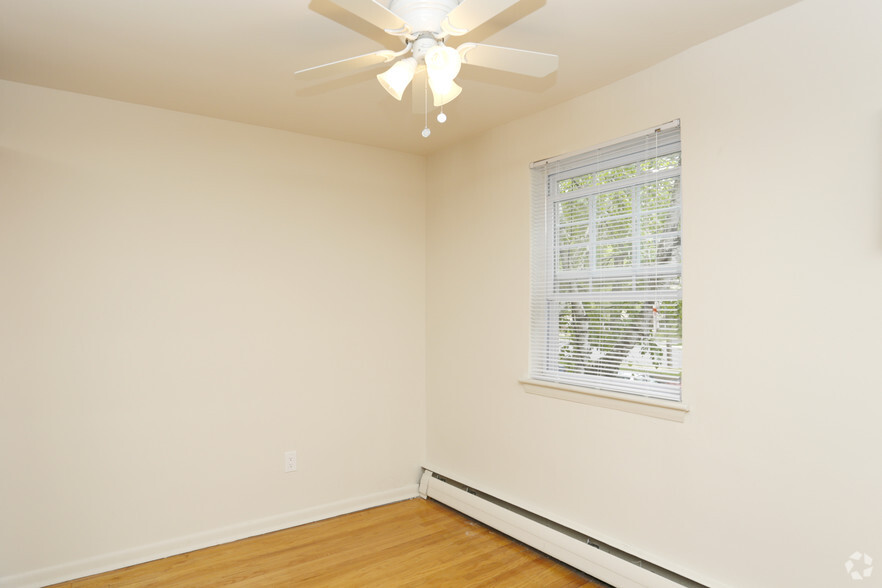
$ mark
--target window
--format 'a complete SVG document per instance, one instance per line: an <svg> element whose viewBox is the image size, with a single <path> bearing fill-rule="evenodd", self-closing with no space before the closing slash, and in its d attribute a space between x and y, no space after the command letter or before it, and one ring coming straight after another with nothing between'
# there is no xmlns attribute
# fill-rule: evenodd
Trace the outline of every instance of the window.
<svg viewBox="0 0 882 588"><path fill-rule="evenodd" d="M680 400L682 361L681 159L679 122L673 123L587 152L534 163L531 170L533 196L531 346L530 375L532 379L669 400Z"/></svg>

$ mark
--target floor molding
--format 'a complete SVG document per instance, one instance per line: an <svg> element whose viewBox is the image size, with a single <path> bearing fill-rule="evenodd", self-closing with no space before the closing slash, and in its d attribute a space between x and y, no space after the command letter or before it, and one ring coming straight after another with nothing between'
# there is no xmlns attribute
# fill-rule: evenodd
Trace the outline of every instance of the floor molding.
<svg viewBox="0 0 882 588"><path fill-rule="evenodd" d="M0 588L36 588L142 563L305 524L411 498L418 496L418 486L414 484L400 488L314 507L218 528L182 537L32 571L12 576L0 577Z"/></svg>

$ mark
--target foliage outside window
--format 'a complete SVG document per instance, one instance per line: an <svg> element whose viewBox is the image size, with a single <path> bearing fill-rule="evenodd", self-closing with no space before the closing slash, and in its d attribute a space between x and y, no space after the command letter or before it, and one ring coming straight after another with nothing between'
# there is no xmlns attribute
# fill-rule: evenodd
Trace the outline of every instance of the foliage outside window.
<svg viewBox="0 0 882 588"><path fill-rule="evenodd" d="M584 153L533 164L533 222L531 378L679 401L682 369L681 151L678 125L671 124L657 130Z"/></svg>

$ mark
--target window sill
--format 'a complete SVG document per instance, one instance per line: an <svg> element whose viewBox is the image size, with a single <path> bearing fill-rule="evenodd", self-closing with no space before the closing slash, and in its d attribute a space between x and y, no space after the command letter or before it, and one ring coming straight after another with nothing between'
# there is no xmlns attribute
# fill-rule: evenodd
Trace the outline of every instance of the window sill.
<svg viewBox="0 0 882 588"><path fill-rule="evenodd" d="M519 380L526 392L533 394L638 414L678 422L683 422L689 407L683 403L649 398L633 395L619 393L531 379Z"/></svg>

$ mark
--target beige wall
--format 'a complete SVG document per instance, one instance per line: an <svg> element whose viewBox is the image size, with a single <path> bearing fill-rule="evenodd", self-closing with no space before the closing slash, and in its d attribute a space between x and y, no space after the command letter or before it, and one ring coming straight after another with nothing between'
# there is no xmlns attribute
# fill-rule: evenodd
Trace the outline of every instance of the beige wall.
<svg viewBox="0 0 882 588"><path fill-rule="evenodd" d="M198 545L414 494L424 447L425 159L418 157L0 81L0 479L0 584L20 585ZM283 474L283 451L298 450L299 471Z"/></svg>
<svg viewBox="0 0 882 588"><path fill-rule="evenodd" d="M550 513L714 585L825 588L852 585L842 565L855 550L882 558L882 466L882 375L878 329L882 321L882 4L878 0L809 0L695 48L639 74L545 112L508 124L429 159L428 252L428 461L438 471ZM517 381L526 374L528 346L529 258L529 161L581 149L677 118L682 119L685 288L684 396L692 411L681 423L526 394Z"/></svg>

